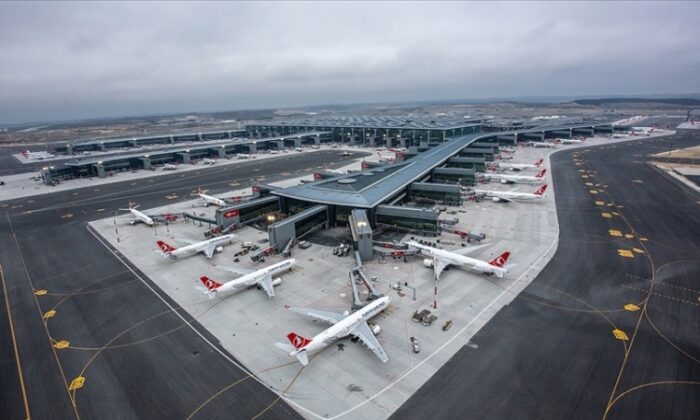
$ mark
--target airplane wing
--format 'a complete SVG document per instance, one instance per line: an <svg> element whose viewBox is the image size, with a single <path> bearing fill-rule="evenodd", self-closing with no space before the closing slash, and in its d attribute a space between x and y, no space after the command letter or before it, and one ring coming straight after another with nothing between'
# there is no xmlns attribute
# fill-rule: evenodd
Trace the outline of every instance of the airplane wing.
<svg viewBox="0 0 700 420"><path fill-rule="evenodd" d="M389 359L387 355L366 322L361 322L351 333L352 335L360 339L363 343L367 347L374 352L374 353L382 362L386 363Z"/></svg>
<svg viewBox="0 0 700 420"><path fill-rule="evenodd" d="M342 314L333 312L314 309L306 308L295 308L291 307L293 308L289 308L290 311L332 324L335 324L346 317Z"/></svg>
<svg viewBox="0 0 700 420"><path fill-rule="evenodd" d="M514 202L514 200L513 199L500 195L494 194L492 195L500 200L508 202Z"/></svg>
<svg viewBox="0 0 700 420"><path fill-rule="evenodd" d="M196 243L200 241L195 241L190 239L182 238L177 238L175 239L179 242L182 242L191 245Z"/></svg>
<svg viewBox="0 0 700 420"><path fill-rule="evenodd" d="M254 271L256 271L255 270L244 268L243 267L231 266L215 265L215 267L223 270L231 272L235 274L238 274L242 276L250 273Z"/></svg>
<svg viewBox="0 0 700 420"><path fill-rule="evenodd" d="M467 247L464 247L453 250L450 250L449 252L460 255L465 256L480 249L492 245L490 244L484 244L480 245Z"/></svg>
<svg viewBox="0 0 700 420"><path fill-rule="evenodd" d="M205 255L208 259L211 259L215 251L217 246L217 245L213 243L208 245L207 245L205 249L203 251Z"/></svg>
<svg viewBox="0 0 700 420"><path fill-rule="evenodd" d="M258 281L258 283L266 293L267 293L268 297L273 298L275 294L274 293L274 287L272 281L272 277L270 273L268 273Z"/></svg>
<svg viewBox="0 0 700 420"><path fill-rule="evenodd" d="M434 257L434 262L433 266L436 278L439 279L440 274L449 263L445 262L442 260L435 258Z"/></svg>

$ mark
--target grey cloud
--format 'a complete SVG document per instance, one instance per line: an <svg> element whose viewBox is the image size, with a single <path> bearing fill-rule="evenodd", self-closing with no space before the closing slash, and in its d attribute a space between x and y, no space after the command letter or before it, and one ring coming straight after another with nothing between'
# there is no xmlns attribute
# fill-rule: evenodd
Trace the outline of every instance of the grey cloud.
<svg viewBox="0 0 700 420"><path fill-rule="evenodd" d="M178 3L29 3L0 3L0 122L8 122L167 112L200 111L300 105L335 102L417 100L535 95L626 94L700 92L700 58L696 43L700 26L700 7L694 3L393 3Z"/></svg>

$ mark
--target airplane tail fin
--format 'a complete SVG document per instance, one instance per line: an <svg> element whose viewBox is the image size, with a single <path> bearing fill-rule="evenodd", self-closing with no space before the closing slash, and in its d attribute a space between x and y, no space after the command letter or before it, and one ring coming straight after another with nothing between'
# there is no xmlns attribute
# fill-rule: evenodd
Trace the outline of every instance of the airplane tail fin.
<svg viewBox="0 0 700 420"><path fill-rule="evenodd" d="M311 342L311 340L303 337L293 332L292 332L287 335L288 339L297 350L301 349L307 345Z"/></svg>
<svg viewBox="0 0 700 420"><path fill-rule="evenodd" d="M510 256L510 252L504 252L504 253L490 261L489 262L490 265L501 268L505 265L508 260Z"/></svg>
<svg viewBox="0 0 700 420"><path fill-rule="evenodd" d="M308 365L308 357L306 349L299 350L294 346L284 343L276 342L275 346L286 352L291 356L295 356L302 365L304 366Z"/></svg>
<svg viewBox="0 0 700 420"><path fill-rule="evenodd" d="M201 278L200 276L200 280L204 285L207 289L209 291L215 290L221 286L221 283L219 283L206 276L202 276Z"/></svg>
<svg viewBox="0 0 700 420"><path fill-rule="evenodd" d="M541 157L535 164L536 167L542 166L540 165L542 164L544 160Z"/></svg>
<svg viewBox="0 0 700 420"><path fill-rule="evenodd" d="M128 209L137 209L139 206L139 204L134 203L131 201L129 201L128 204Z"/></svg>
<svg viewBox="0 0 700 420"><path fill-rule="evenodd" d="M300 350L295 353L295 355L299 361L303 366L307 366L308 364L308 358L306 350Z"/></svg>
<svg viewBox="0 0 700 420"><path fill-rule="evenodd" d="M158 246L161 251L166 254L176 250L177 248L170 245L161 240L158 240L157 243Z"/></svg>
<svg viewBox="0 0 700 420"><path fill-rule="evenodd" d="M547 184L541 186L534 194L538 196L543 196L543 195L547 188Z"/></svg>
<svg viewBox="0 0 700 420"><path fill-rule="evenodd" d="M547 170L548 169L544 168L536 175L534 176L537 178L543 178L547 171Z"/></svg>

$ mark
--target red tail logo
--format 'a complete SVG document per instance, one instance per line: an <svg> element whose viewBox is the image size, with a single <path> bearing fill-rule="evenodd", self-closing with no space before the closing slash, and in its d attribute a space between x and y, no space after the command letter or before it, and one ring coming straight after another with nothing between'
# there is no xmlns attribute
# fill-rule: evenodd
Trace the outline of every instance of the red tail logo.
<svg viewBox="0 0 700 420"><path fill-rule="evenodd" d="M221 284L211 279L206 276L202 276L201 278L200 276L200 280L209 291L219 288Z"/></svg>
<svg viewBox="0 0 700 420"><path fill-rule="evenodd" d="M543 196L544 193L547 188L547 184L541 186L534 194L538 196Z"/></svg>
<svg viewBox="0 0 700 420"><path fill-rule="evenodd" d="M160 250L164 253L168 253L176 250L176 248L166 243L161 240L159 240L158 239L157 244Z"/></svg>
<svg viewBox="0 0 700 420"><path fill-rule="evenodd" d="M536 167L538 167L543 163L543 159L542 158L538 160L535 164Z"/></svg>
<svg viewBox="0 0 700 420"><path fill-rule="evenodd" d="M490 265L501 268L505 265L510 256L510 252L505 252L498 257L490 261L489 262Z"/></svg>
<svg viewBox="0 0 700 420"><path fill-rule="evenodd" d="M292 332L287 335L288 339L297 350L299 350L303 348L307 345L312 341L297 334L293 332Z"/></svg>
<svg viewBox="0 0 700 420"><path fill-rule="evenodd" d="M544 169L543 169L534 177L539 178L543 178L547 170L546 168Z"/></svg>

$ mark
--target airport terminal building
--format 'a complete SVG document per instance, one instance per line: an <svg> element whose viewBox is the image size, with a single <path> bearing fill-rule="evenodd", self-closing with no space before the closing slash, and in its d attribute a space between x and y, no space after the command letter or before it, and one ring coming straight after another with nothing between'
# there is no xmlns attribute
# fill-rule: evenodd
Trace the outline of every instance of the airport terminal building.
<svg viewBox="0 0 700 420"><path fill-rule="evenodd" d="M368 117L339 121L303 121L247 125L245 132L223 130L218 132L181 134L148 138L87 142L65 146L71 153L115 147L164 144L163 148L111 156L83 158L43 169L42 176L47 183L57 179L90 176L105 177L112 171L146 169L169 163L185 163L204 158L223 158L236 155L330 143L359 146L396 148L394 162L363 162L362 171L344 175L319 171L312 182L281 189L267 186L253 186L255 198L218 209L212 223L223 229L233 230L264 219L267 223L271 247L279 252L292 241L324 227L347 226L355 209L364 215L355 214L355 219L366 220L372 229L394 228L426 235L438 234L441 223L436 212L430 209L436 204L460 205L463 198L461 187L475 185L477 174L498 156L500 147L530 141L579 136L591 136L597 133L612 134L627 128L608 124L548 125L512 130L493 131L477 120L459 121L418 121ZM175 148L176 143L185 141L191 142ZM243 134L248 138L238 138L234 136Z"/></svg>

